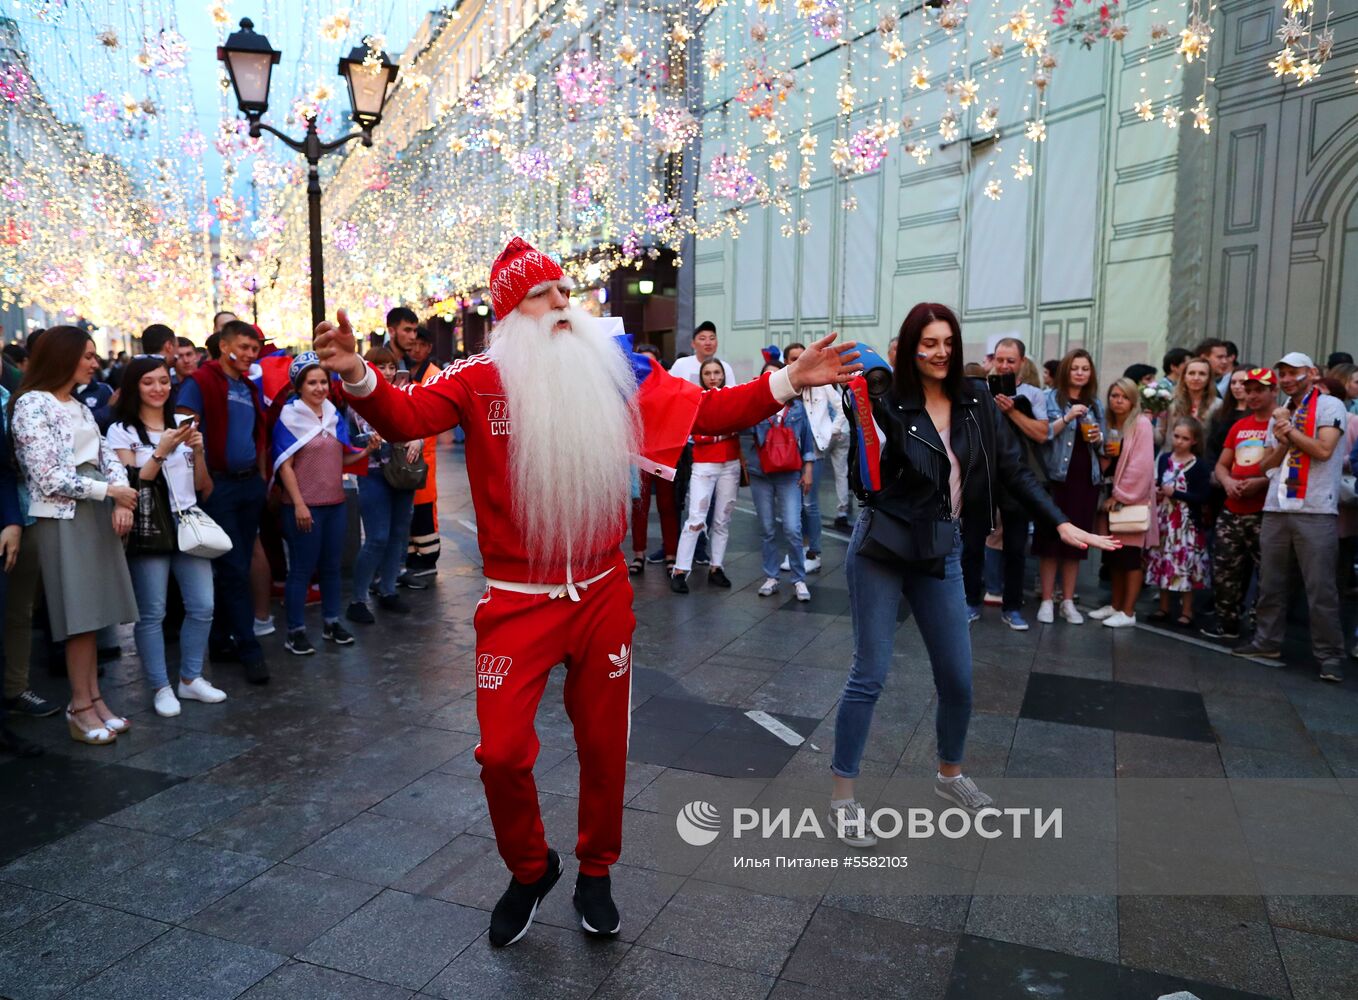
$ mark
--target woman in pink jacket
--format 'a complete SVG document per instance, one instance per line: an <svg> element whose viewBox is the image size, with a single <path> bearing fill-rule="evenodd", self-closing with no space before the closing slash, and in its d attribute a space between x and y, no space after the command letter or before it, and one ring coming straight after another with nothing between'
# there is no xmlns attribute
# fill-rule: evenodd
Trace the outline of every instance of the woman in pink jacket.
<svg viewBox="0 0 1358 1000"><path fill-rule="evenodd" d="M1106 522L1107 512L1126 506L1147 504L1150 514L1147 531L1116 535L1123 543L1122 549L1105 552L1103 557L1109 569L1112 585L1112 603L1091 613L1090 617L1114 628L1136 625L1135 606L1143 584L1143 549L1158 544L1159 536L1153 505L1156 475L1154 429L1149 419L1141 413L1139 389L1131 379L1122 378L1112 384L1107 395L1109 432L1105 440L1103 461L1106 482L1111 483L1111 495L1100 504Z"/></svg>

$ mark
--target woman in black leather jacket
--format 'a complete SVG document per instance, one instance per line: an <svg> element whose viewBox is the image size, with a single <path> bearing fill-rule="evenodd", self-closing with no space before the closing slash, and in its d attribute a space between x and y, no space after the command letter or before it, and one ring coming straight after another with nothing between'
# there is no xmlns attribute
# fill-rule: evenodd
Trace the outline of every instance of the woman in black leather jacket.
<svg viewBox="0 0 1358 1000"><path fill-rule="evenodd" d="M938 696L937 727L939 766L934 789L939 796L972 812L993 802L962 772L963 750L971 709L971 646L960 563L961 537L958 523L963 517L991 520L999 484L1036 518L1055 524L1062 539L1072 546L1113 549L1119 542L1077 529L1053 503L1025 463L1018 443L984 385L964 378L960 326L955 314L944 305L923 302L912 309L900 328L897 364L890 389L871 400L871 421L860 420L853 448L867 451L865 464L851 453L850 468L858 472L872 464L875 432L867 423L881 429L880 474L872 483L855 483L864 507L850 544L846 567L855 641L852 665L839 706L836 727L830 819L843 840L855 847L876 843L853 791L875 706L890 665L899 602L904 593L928 650ZM929 553L931 539L937 538L935 555L907 563L871 556L874 517L912 525L912 535L923 542L912 554Z"/></svg>

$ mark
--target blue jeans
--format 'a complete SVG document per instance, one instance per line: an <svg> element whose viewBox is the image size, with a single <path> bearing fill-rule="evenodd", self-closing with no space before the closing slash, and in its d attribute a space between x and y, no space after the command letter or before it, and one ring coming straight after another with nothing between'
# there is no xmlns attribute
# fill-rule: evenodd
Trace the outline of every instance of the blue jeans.
<svg viewBox="0 0 1358 1000"><path fill-rule="evenodd" d="M903 573L883 563L859 556L855 553L866 525L866 510L855 526L846 557L846 574L850 599L854 647L852 663L838 709L831 771L844 778L857 777L875 706L891 664L897 612L904 593L929 654L938 700L936 726L939 760L951 764L961 764L972 705L972 657L960 557L962 543L959 532L946 562L944 580L916 572Z"/></svg>
<svg viewBox="0 0 1358 1000"><path fill-rule="evenodd" d="M288 570L285 585L285 607L288 631L295 631L304 627L304 616L308 587L313 574L318 574L321 593L323 620L328 623L340 620L342 598L341 563L347 526L346 506L342 503L309 507L313 520L311 531L305 533L298 528L294 507L290 504L283 505L283 533L288 546Z"/></svg>
<svg viewBox="0 0 1358 1000"><path fill-rule="evenodd" d="M822 524L819 503L819 494L823 466L825 462L823 457L813 463L813 483L810 492L804 495L801 506L803 535L807 551L819 555L821 551Z"/></svg>
<svg viewBox="0 0 1358 1000"><path fill-rule="evenodd" d="M201 675L213 618L214 602L212 560L178 553L164 556L133 556L127 560L140 617L134 628L135 643L148 680L154 691L169 685L162 624L165 616L169 579L172 572L182 594L185 615L180 632L180 682L187 684Z"/></svg>
<svg viewBox="0 0 1358 1000"><path fill-rule="evenodd" d="M395 595L397 579L407 547L415 492L411 490L394 490L379 472L370 472L367 476L359 478L359 500L363 529L363 544L353 566L353 602L367 603L370 585L376 577L378 593L382 595Z"/></svg>
<svg viewBox="0 0 1358 1000"><path fill-rule="evenodd" d="M265 483L258 475L242 480L214 475L214 489L202 505L204 511L226 532L232 543L231 551L212 561L215 587L214 617L211 637L215 645L228 646L233 640L242 662L248 664L263 661L263 652L253 630L254 615L250 575L250 568L265 500Z"/></svg>
<svg viewBox="0 0 1358 1000"><path fill-rule="evenodd" d="M805 581L805 566L801 532L801 510L802 498L799 472L787 472L764 476L751 475L750 480L753 499L760 522L762 569L766 578L778 579L780 561L776 538L780 519L794 582Z"/></svg>

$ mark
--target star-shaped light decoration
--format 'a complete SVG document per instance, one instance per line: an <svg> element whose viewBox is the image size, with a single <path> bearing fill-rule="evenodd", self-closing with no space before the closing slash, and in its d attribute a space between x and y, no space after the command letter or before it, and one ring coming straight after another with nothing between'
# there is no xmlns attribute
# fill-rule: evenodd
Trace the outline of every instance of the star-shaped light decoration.
<svg viewBox="0 0 1358 1000"><path fill-rule="evenodd" d="M1016 180L1023 180L1033 175L1034 171L1033 165L1028 160L1024 150L1020 150L1018 159L1016 163L1011 166Z"/></svg>
<svg viewBox="0 0 1358 1000"><path fill-rule="evenodd" d="M976 103L979 91L979 83L973 79L968 78L961 81L958 87L958 101L961 107L969 107Z"/></svg>
<svg viewBox="0 0 1358 1000"><path fill-rule="evenodd" d="M984 190L985 196L991 200L996 201L1000 200L1002 196L1002 182L998 179L991 179L985 186Z"/></svg>
<svg viewBox="0 0 1358 1000"><path fill-rule="evenodd" d="M908 48L898 36L892 34L886 38L882 46L887 58L887 66L893 66L906 56Z"/></svg>
<svg viewBox="0 0 1358 1000"><path fill-rule="evenodd" d="M1030 141L1035 142L1041 142L1045 140L1047 132L1045 121L1038 119L1027 122L1025 129L1025 137Z"/></svg>
<svg viewBox="0 0 1358 1000"><path fill-rule="evenodd" d="M1192 113L1194 117L1194 127L1206 134L1210 134L1212 120L1208 109L1203 99L1200 98L1198 102L1192 109Z"/></svg>
<svg viewBox="0 0 1358 1000"><path fill-rule="evenodd" d="M1155 116L1151 99L1144 99L1133 104L1133 109L1140 119L1147 122L1154 120Z"/></svg>
<svg viewBox="0 0 1358 1000"><path fill-rule="evenodd" d="M1192 63L1198 58L1204 57L1211 38L1211 28L1205 21L1197 17L1192 17L1189 22L1187 27L1180 32L1180 41L1177 51L1187 63Z"/></svg>
<svg viewBox="0 0 1358 1000"><path fill-rule="evenodd" d="M1296 68L1296 61L1294 52L1289 46L1278 53L1277 57L1268 63L1269 68L1273 70L1276 78L1292 74Z"/></svg>
<svg viewBox="0 0 1358 1000"><path fill-rule="evenodd" d="M570 25L578 27L584 22L586 16L586 12L582 4L577 0L567 0L562 9L562 16Z"/></svg>
<svg viewBox="0 0 1358 1000"><path fill-rule="evenodd" d="M929 89L930 85L929 80L929 68L926 60L921 60L921 62L912 68L910 82L912 88L921 91Z"/></svg>
<svg viewBox="0 0 1358 1000"><path fill-rule="evenodd" d="M998 119L999 111L998 107L993 105L988 107L977 116L976 123L977 127L981 132L986 133L995 131L998 126Z"/></svg>

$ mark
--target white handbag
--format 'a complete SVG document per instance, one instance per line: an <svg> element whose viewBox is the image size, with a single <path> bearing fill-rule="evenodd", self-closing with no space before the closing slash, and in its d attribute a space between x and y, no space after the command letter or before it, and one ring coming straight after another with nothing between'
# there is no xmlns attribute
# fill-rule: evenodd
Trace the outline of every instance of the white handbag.
<svg viewBox="0 0 1358 1000"><path fill-rule="evenodd" d="M212 560L231 551L234 545L226 532L208 515L197 506L193 505L183 510L173 510L177 526L177 541L179 553ZM170 477L165 476L172 509L178 507Z"/></svg>

